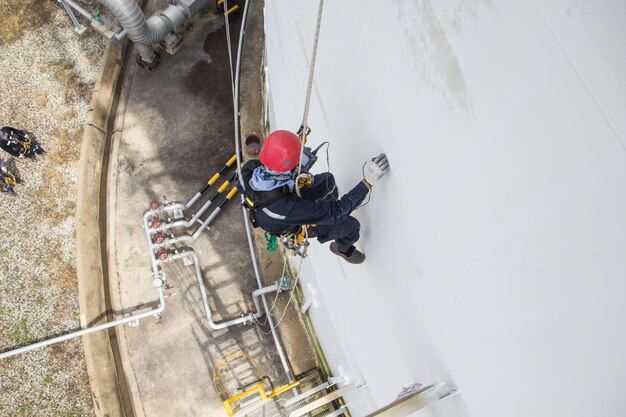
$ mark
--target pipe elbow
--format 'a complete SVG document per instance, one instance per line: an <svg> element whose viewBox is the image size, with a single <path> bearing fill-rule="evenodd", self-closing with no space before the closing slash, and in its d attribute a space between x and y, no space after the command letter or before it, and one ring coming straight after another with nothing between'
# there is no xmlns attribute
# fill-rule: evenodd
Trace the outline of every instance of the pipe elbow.
<svg viewBox="0 0 626 417"><path fill-rule="evenodd" d="M164 10L146 20L142 10L133 0L100 0L100 2L112 12L115 16L119 18L121 24L129 39L140 45L149 46L159 42L170 32L183 25L188 16L184 8L178 6L170 5Z"/></svg>

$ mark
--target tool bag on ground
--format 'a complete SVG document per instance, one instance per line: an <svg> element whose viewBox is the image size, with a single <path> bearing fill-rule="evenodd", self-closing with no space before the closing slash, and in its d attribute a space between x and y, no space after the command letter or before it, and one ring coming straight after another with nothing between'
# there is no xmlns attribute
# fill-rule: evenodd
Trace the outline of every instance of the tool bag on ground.
<svg viewBox="0 0 626 417"><path fill-rule="evenodd" d="M17 184L18 180L16 176L8 170L3 161L0 158L0 191L5 192L11 195L15 195L13 187Z"/></svg>
<svg viewBox="0 0 626 417"><path fill-rule="evenodd" d="M43 147L42 149L36 141L35 135L30 132L13 128L8 126L5 126L0 129L0 148L1 148L10 154L16 157L27 157L31 158L38 154L44 153Z"/></svg>

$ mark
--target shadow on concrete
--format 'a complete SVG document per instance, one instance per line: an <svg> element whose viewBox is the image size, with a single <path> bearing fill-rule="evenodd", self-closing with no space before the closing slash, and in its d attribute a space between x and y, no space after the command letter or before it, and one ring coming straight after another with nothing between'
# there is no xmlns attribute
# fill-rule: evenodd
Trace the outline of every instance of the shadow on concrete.
<svg viewBox="0 0 626 417"><path fill-rule="evenodd" d="M164 55L159 68L153 73L130 67L126 76L131 77L120 139L117 147L115 181L110 186L116 198L113 226L112 254L118 272L117 305L139 305L153 290L145 284L151 280L145 236L139 222L151 199L186 201L234 154L234 130L230 71L223 19L209 14L196 19L185 40L185 45L174 57ZM268 326L240 325L217 331L208 327L194 270L180 263L169 263L164 270L173 296L167 299L162 323L123 329L119 338L124 352L124 365L137 415L210 415L223 410L212 385L211 370L224 355L238 350L250 355L276 387L289 382L283 370ZM238 195L229 202L207 231L192 245L199 257L214 321L234 318L255 310L251 294L257 287L250 256ZM241 388L255 381L249 370L231 374L233 384ZM262 42L246 49L257 55L258 69L252 76L259 77L263 46ZM235 59L240 20L231 22L231 40ZM253 15L262 20L262 4L256 7ZM125 314L131 307L114 312ZM279 278L268 276L267 281L271 282ZM261 121L260 107L256 118Z"/></svg>

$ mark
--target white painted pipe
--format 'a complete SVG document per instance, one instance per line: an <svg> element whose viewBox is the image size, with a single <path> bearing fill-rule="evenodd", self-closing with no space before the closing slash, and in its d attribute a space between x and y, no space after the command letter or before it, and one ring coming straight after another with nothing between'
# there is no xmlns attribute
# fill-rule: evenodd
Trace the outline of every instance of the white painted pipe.
<svg viewBox="0 0 626 417"><path fill-rule="evenodd" d="M252 295L253 295L253 299L255 306L256 311L258 312L256 316L257 318L261 316L262 316L262 310L258 300L258 298L268 293L274 292L278 292L279 288L277 283L275 283L275 284L255 290Z"/></svg>
<svg viewBox="0 0 626 417"><path fill-rule="evenodd" d="M95 21L96 20L93 15L78 4L73 0L63 0L66 4L76 11L91 22Z"/></svg>
<svg viewBox="0 0 626 417"><path fill-rule="evenodd" d="M151 230L148 221L149 218L160 210L156 211L148 211L144 214L143 219L143 223L144 229L146 236L149 249L151 264L152 271L155 278L159 275L159 269L156 260L154 252L154 245L152 241L151 234Z"/></svg>
<svg viewBox="0 0 626 417"><path fill-rule="evenodd" d="M202 193L198 192L185 204L185 208L188 209L202 196Z"/></svg>
<svg viewBox="0 0 626 417"><path fill-rule="evenodd" d="M242 16L242 22L240 27L240 31L234 81L235 87L235 91L233 103L234 113L235 137L235 144L237 160L237 172L240 186L244 191L247 184L244 183L241 172L242 165L240 155L241 148L240 123L240 72L242 55L249 4L249 0L246 0ZM294 380L294 377L288 364L285 353L275 327L272 316L269 309L266 297L261 295L265 311L267 312L268 323L284 370L290 380ZM262 282L257 262L253 239L250 228L247 209L242 208L246 200L243 191L241 195L242 209L247 236L248 243L258 287L262 287Z"/></svg>
<svg viewBox="0 0 626 417"><path fill-rule="evenodd" d="M152 229L149 228L147 221L150 216L151 212L146 212L144 215L144 226L146 230L151 251L185 242L187 243L195 241L201 234L217 216L222 210L221 206L214 210L195 232L191 235L185 234L166 239L163 243L159 244L153 243L150 237L150 233L166 230L171 228L188 224L189 228L193 224L191 220L188 222L186 221L180 221L166 224L158 228ZM192 220L197 220L196 215Z"/></svg>
<svg viewBox="0 0 626 417"><path fill-rule="evenodd" d="M165 309L165 302L164 291L162 287L158 287L157 290L159 297L159 306L155 309L142 313L92 327L87 328L33 344L9 351L0 353L0 359L3 359L43 347L58 343L99 331L114 327L151 316L157 316Z"/></svg>
<svg viewBox="0 0 626 417"><path fill-rule="evenodd" d="M157 215L161 213L167 213L167 211L173 211L179 209L184 209L185 205L181 203L172 203L167 205L166 205L159 208L155 210L149 210L145 212L143 217L144 221L144 225L148 220L151 216ZM157 230L156 228L155 231Z"/></svg>
<svg viewBox="0 0 626 417"><path fill-rule="evenodd" d="M158 15L154 15L147 20L138 4L133 0L99 0L103 5L113 13L119 20L122 27L127 33L128 38L137 44L142 60L149 63L153 61L155 55L151 45L155 44L161 41L166 35L182 25L186 19L191 18L183 7L176 5L170 5Z"/></svg>
<svg viewBox="0 0 626 417"><path fill-rule="evenodd" d="M208 226L222 210L221 207L217 207L202 224L193 234L192 236L193 240L197 239L199 237L203 230L205 230Z"/></svg>
<svg viewBox="0 0 626 417"><path fill-rule="evenodd" d="M193 226L196 222L207 209L211 206L213 202L212 200L208 200L200 209L199 211L194 214L190 220L180 220L173 222L164 224L160 227L152 230L154 232L158 232L168 230L173 228L182 227L188 228Z"/></svg>
<svg viewBox="0 0 626 417"><path fill-rule="evenodd" d="M173 255L165 261L157 261L157 265L175 261L189 256L193 262L196 275L207 320L210 327L215 330L220 330L238 324L244 324L249 323L263 315L263 311L261 309L257 298L267 293L278 291L279 288L277 284L255 290L253 293L253 300L257 311L238 318L216 323L212 318L212 313L208 301L208 297L198 257L196 253L190 250L181 252Z"/></svg>
<svg viewBox="0 0 626 417"><path fill-rule="evenodd" d="M207 200L203 206L194 214L190 220L179 220L169 223L165 223L158 228L150 229L152 233L162 232L173 228L182 227L188 228L193 226L198 220L214 202L213 200ZM150 217L159 213L176 210L178 209L183 210L188 209L201 195L201 193L197 193L187 204L178 203L174 203L155 210L150 210L144 213L144 225L146 225Z"/></svg>

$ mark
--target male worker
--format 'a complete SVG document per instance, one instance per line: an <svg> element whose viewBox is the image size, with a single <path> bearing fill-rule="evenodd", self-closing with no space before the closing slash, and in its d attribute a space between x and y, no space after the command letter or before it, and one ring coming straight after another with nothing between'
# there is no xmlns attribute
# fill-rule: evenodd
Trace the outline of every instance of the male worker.
<svg viewBox="0 0 626 417"><path fill-rule="evenodd" d="M300 190L301 198L296 193L296 179L301 153L301 142L297 134L284 130L277 130L267 137L260 153L260 161L252 160L245 164L242 171L248 207L252 210L255 223L267 232L278 235L298 232L303 225L311 225L307 231L309 237L315 237L322 243L332 240L330 250L350 263L357 264L364 262L366 256L354 247L354 243L358 240L360 227L359 221L350 215L363 201L371 189L373 184L384 176L389 167L384 153L366 162L364 169L364 179L345 195L339 199L333 175L329 172L315 175L311 185Z"/></svg>

